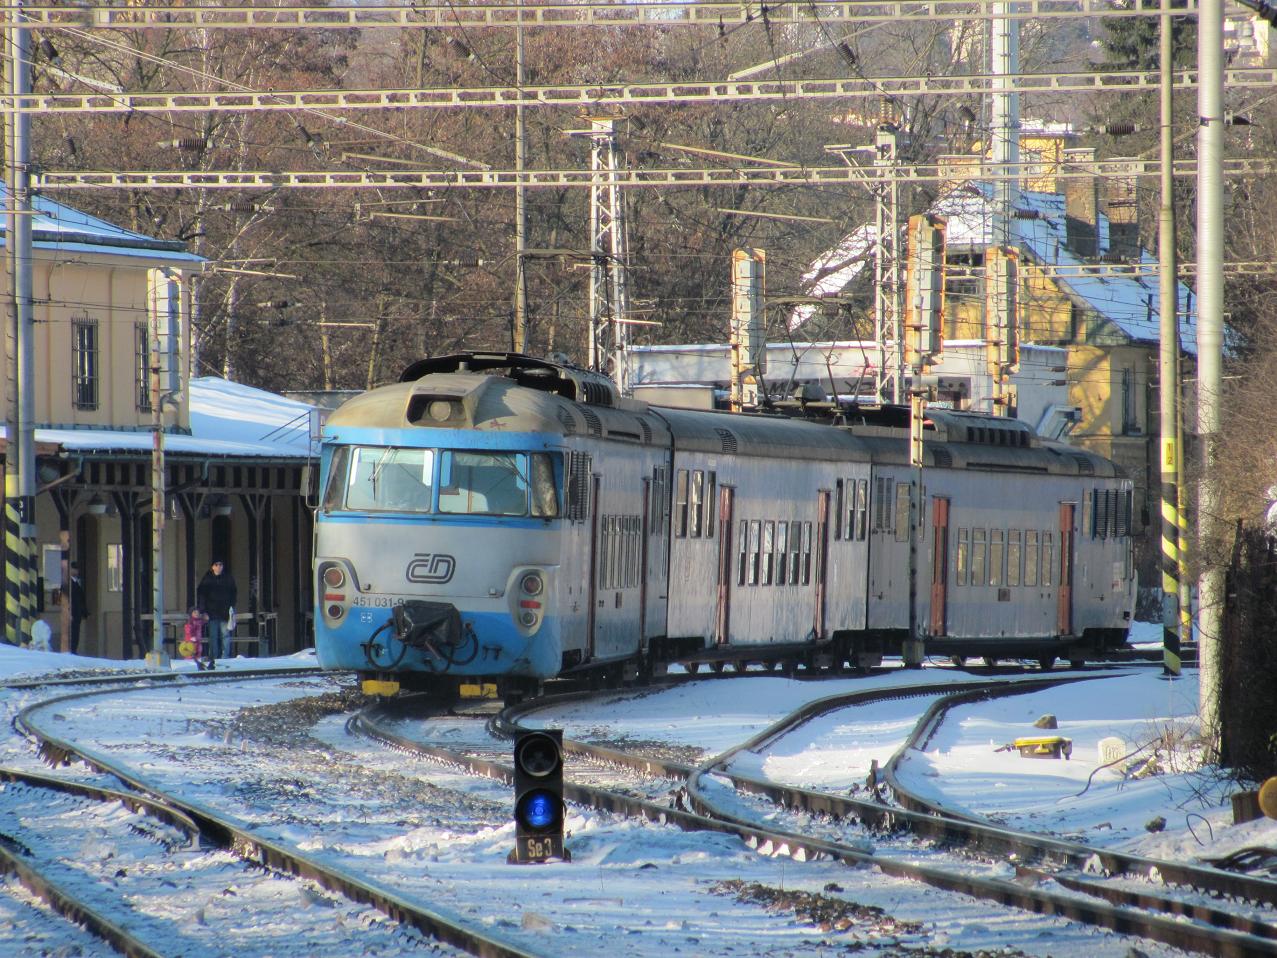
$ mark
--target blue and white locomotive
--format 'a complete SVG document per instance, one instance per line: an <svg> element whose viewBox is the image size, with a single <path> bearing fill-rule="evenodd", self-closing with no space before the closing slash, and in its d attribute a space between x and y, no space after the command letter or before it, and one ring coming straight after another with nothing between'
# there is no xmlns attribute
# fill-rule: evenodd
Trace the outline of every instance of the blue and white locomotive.
<svg viewBox="0 0 1277 958"><path fill-rule="evenodd" d="M908 464L907 410L824 409L825 419L662 408L619 397L610 381L579 368L512 354L473 353L420 361L405 370L400 383L368 391L339 408L325 426L314 548L316 644L321 665L399 681L424 676L494 681L510 692L577 669L615 676L680 661L692 668L754 663L841 667L874 665L886 654L1080 660L1124 642L1134 603L1131 483L1101 456L1039 438L1017 420L928 409L922 471ZM918 523L911 527L910 500L921 476ZM919 546L910 570L911 537Z"/></svg>

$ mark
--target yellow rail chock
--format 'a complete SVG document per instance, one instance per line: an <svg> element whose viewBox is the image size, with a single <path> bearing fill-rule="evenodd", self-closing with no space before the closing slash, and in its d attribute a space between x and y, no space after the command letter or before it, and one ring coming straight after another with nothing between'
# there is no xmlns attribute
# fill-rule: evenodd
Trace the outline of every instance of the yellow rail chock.
<svg viewBox="0 0 1277 958"><path fill-rule="evenodd" d="M1034 758L1068 759L1071 755L1072 747L1071 739L1059 736L1048 736L1044 737L1036 737L1016 738L1012 744L1018 751L1021 757Z"/></svg>
<svg viewBox="0 0 1277 958"><path fill-rule="evenodd" d="M495 699L498 697L497 685L494 683L460 683L458 693L461 698L472 698Z"/></svg>

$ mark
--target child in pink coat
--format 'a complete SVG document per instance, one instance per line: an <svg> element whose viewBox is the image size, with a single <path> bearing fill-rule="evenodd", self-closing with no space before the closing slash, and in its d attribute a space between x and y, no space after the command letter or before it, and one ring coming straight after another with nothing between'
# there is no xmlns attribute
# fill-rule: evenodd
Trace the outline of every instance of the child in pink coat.
<svg viewBox="0 0 1277 958"><path fill-rule="evenodd" d="M204 627L204 615L196 608L192 608L184 625L183 641L181 650L184 657L190 658L199 661L202 654Z"/></svg>

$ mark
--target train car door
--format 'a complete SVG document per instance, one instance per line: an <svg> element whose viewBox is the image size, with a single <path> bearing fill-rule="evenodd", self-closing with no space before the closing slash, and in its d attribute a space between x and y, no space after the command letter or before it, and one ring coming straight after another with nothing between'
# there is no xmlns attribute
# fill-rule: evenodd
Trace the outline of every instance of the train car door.
<svg viewBox="0 0 1277 958"><path fill-rule="evenodd" d="M716 645L726 645L730 638L730 594L732 574L733 550L733 518L734 488L727 486L719 486L718 520L718 550L716 637Z"/></svg>
<svg viewBox="0 0 1277 958"><path fill-rule="evenodd" d="M1076 504L1061 502L1059 510L1060 536L1059 571L1059 583L1057 613L1057 633L1061 635L1073 635L1072 594L1074 575L1074 519Z"/></svg>
<svg viewBox="0 0 1277 958"><path fill-rule="evenodd" d="M931 552L932 574L930 616L930 636L943 636L947 634L946 612L947 598L947 574L949 509L950 501L947 497L932 497L932 548Z"/></svg>
<svg viewBox="0 0 1277 958"><path fill-rule="evenodd" d="M818 494L816 532L816 537L814 545L815 581L814 639L818 641L824 637L826 615L825 604L827 569L828 534L830 503L830 490L820 490Z"/></svg>
<svg viewBox="0 0 1277 958"><path fill-rule="evenodd" d="M642 652L647 650L647 605L649 582L649 538L651 530L651 504L653 484L651 479L644 479L642 483L642 511L640 529L640 545L639 586L640 590L639 605L639 625L638 646Z"/></svg>
<svg viewBox="0 0 1277 958"><path fill-rule="evenodd" d="M596 475L591 478L590 521L590 537L588 573L589 584L588 589L588 612L586 654L587 659L593 659L596 651L596 629L599 588L598 584L599 532L599 504L601 488L600 477Z"/></svg>

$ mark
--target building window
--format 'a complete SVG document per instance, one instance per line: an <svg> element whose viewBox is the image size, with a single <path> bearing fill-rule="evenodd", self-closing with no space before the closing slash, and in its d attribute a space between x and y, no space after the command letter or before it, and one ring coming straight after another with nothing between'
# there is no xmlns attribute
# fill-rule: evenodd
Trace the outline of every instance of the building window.
<svg viewBox="0 0 1277 958"><path fill-rule="evenodd" d="M136 408L140 411L151 411L150 378L150 347L147 323L135 323L135 380Z"/></svg>
<svg viewBox="0 0 1277 958"><path fill-rule="evenodd" d="M124 567L123 556L123 545L112 543L106 545L106 587L108 592L123 592Z"/></svg>
<svg viewBox="0 0 1277 958"><path fill-rule="evenodd" d="M99 366L98 322L87 317L73 319L73 408L84 410L94 410L98 408Z"/></svg>
<svg viewBox="0 0 1277 958"><path fill-rule="evenodd" d="M1124 367L1121 372L1122 433L1127 434L1135 434L1140 433L1136 398L1134 369Z"/></svg>

